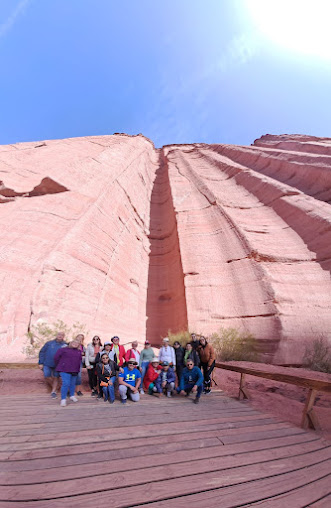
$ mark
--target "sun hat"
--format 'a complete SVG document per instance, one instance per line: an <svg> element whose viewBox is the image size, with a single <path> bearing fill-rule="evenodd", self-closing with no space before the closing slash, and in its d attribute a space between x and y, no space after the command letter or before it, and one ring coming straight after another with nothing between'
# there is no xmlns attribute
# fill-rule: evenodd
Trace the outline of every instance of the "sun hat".
<svg viewBox="0 0 331 508"><path fill-rule="evenodd" d="M169 338L168 337L164 337L166 338L163 338L164 343L165 342L169 342Z"/></svg>
<svg viewBox="0 0 331 508"><path fill-rule="evenodd" d="M154 357L151 361L151 363L157 363L155 362L159 363L159 359L156 357Z"/></svg>
<svg viewBox="0 0 331 508"><path fill-rule="evenodd" d="M129 359L127 363L130 364L128 363L132 363L136 365L139 363L133 358L132 358L130 359Z"/></svg>
<svg viewBox="0 0 331 508"><path fill-rule="evenodd" d="M108 345L112 345L112 343L108 341L107 340L104 344L104 346Z"/></svg>

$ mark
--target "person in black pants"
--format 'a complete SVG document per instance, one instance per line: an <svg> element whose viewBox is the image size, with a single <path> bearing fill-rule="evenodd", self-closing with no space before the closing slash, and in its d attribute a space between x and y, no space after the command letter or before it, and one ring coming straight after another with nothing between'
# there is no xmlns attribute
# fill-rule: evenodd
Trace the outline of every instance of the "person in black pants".
<svg viewBox="0 0 331 508"><path fill-rule="evenodd" d="M184 365L184 355L185 351L184 349L178 341L175 341L173 345L174 349L175 349L176 363L176 370L178 385L179 386L182 373L185 366Z"/></svg>
<svg viewBox="0 0 331 508"><path fill-rule="evenodd" d="M200 344L197 350L200 358L202 371L204 376L204 393L208 395L211 391L211 375L213 370L215 366L215 362L216 358L214 349L212 345L208 343L205 337L201 336L199 340Z"/></svg>

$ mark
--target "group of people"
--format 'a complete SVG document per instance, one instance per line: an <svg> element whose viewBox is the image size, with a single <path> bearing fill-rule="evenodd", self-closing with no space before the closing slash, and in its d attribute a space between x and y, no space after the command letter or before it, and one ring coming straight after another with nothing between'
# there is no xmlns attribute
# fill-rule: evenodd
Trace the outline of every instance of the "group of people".
<svg viewBox="0 0 331 508"><path fill-rule="evenodd" d="M84 347L84 334L78 334L68 345L65 341L65 336L63 332L58 332L55 339L45 343L39 354L39 366L43 370L45 378L51 388L51 397L56 399L58 387L60 377L62 381L61 390L61 406L66 406L68 397L73 402L77 402L79 396L83 395L81 388L81 374L83 365L87 370L91 395L111 404L115 402L115 389L117 385L121 403L125 404L128 397L135 402L139 401L140 395L146 392L151 395L172 397L176 393L189 396L191 392L195 394L194 403L198 403L202 393L209 394L211 390L211 375L215 365L215 353L212 345L202 336L191 334L191 341L184 347L177 341L171 346L168 338L164 338L157 358L154 353L151 343L146 339L142 352L138 352L138 341L132 341L131 348L126 351L118 336L112 337L111 341L106 341L103 346L99 336L94 336L91 343Z"/></svg>

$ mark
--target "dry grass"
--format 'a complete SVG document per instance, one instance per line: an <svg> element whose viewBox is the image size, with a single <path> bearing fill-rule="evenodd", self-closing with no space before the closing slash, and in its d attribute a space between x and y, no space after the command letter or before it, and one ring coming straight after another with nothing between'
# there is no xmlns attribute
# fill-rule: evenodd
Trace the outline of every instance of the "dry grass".
<svg viewBox="0 0 331 508"><path fill-rule="evenodd" d="M257 340L255 338L252 334L244 333L239 332L236 328L221 328L218 333L213 333L210 337L210 341L213 345L215 350L217 359L221 361L246 361L255 362L259 361L258 348Z"/></svg>
<svg viewBox="0 0 331 508"><path fill-rule="evenodd" d="M35 358L37 357L42 346L48 341L54 339L58 332L65 332L65 341L70 341L77 335L81 333L85 335L87 333L85 325L79 323L75 323L70 327L60 320L58 320L52 324L44 323L42 322L32 326L30 330L26 335L29 340L28 345L23 348L23 353L29 358Z"/></svg>
<svg viewBox="0 0 331 508"><path fill-rule="evenodd" d="M307 346L306 344L305 352L303 360L304 365L311 370L327 373L331 373L331 347L330 342L325 336L321 336L311 341Z"/></svg>

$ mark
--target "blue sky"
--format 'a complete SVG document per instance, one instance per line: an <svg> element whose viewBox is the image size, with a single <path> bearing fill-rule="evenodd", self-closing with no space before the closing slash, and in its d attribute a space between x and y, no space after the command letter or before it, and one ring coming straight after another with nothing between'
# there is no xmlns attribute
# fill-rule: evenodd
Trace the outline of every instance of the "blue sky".
<svg viewBox="0 0 331 508"><path fill-rule="evenodd" d="M331 137L331 59L302 53L280 45L260 30L245 0L0 0L0 144L121 132L132 134L142 133L153 140L156 145L199 142L214 143L250 144L263 134L300 133ZM317 32L307 31L307 39Z"/></svg>

